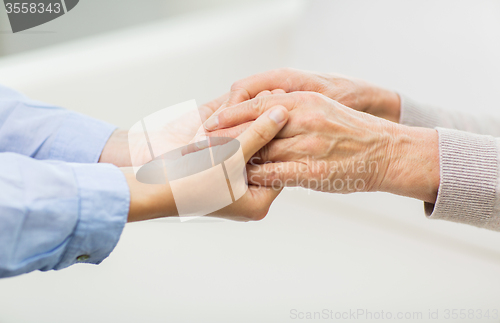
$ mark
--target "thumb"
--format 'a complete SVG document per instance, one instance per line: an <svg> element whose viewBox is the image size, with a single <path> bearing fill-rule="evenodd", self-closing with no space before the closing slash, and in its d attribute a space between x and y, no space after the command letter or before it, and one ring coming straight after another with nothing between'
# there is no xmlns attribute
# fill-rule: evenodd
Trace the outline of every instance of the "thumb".
<svg viewBox="0 0 500 323"><path fill-rule="evenodd" d="M256 119L247 130L236 138L240 142L246 162L257 152L264 146L273 139L286 123L288 119L288 111L285 107L278 105L267 111Z"/></svg>

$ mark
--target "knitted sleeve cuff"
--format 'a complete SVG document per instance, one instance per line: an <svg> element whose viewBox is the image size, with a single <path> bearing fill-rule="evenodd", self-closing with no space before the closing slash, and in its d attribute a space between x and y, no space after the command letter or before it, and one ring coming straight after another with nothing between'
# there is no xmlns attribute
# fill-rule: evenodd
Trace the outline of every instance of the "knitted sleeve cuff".
<svg viewBox="0 0 500 323"><path fill-rule="evenodd" d="M439 126L443 126L439 117L435 109L430 107L419 104L413 100L403 95L399 94L401 101L400 123L409 126L421 127L430 128L434 128Z"/></svg>
<svg viewBox="0 0 500 323"><path fill-rule="evenodd" d="M497 188L499 171L498 150L495 139L491 136L479 135L461 131L441 128L437 128L439 135L440 173L440 185L437 199L435 204L428 203L424 205L427 216L432 219L442 219L500 231L500 214L494 212L495 203L498 198ZM417 118L412 120L425 120Z"/></svg>

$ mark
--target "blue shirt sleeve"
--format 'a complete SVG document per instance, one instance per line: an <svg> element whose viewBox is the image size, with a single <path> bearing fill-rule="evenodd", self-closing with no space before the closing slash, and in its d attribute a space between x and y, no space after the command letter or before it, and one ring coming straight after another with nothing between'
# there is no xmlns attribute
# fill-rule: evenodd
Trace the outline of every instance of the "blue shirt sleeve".
<svg viewBox="0 0 500 323"><path fill-rule="evenodd" d="M0 152L12 152L38 159L62 160L67 162L90 163L97 162L104 146L116 127L102 121L77 113L30 99L15 91L0 85Z"/></svg>
<svg viewBox="0 0 500 323"><path fill-rule="evenodd" d="M79 114L31 100L12 90L0 86L0 277L7 277L38 270L61 269L78 262L98 264L109 255L117 243L127 219L130 201L130 193L124 176L118 168L112 165L96 163L107 140L115 128L105 123Z"/></svg>
<svg viewBox="0 0 500 323"><path fill-rule="evenodd" d="M109 255L117 243L127 219L130 200L128 187L124 176L118 168L109 164L79 164L54 161L41 161L13 153L0 153L0 210L0 277L12 276L39 269L43 271L64 268L78 262L85 262L98 264Z"/></svg>

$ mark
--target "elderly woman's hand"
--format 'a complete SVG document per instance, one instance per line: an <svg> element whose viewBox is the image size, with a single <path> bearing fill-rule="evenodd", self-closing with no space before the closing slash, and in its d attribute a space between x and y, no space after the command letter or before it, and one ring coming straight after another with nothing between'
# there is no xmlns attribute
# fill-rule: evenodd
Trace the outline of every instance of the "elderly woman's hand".
<svg viewBox="0 0 500 323"><path fill-rule="evenodd" d="M407 127L351 109L323 95L312 92L296 92L292 93L261 96L225 109L207 121L211 136L237 135L232 127L243 129L242 124L248 124L274 105L283 105L290 111L288 123L278 134L275 139L256 154L247 169L250 183L268 186L299 186L327 192L384 191L417 198L429 202L435 202L439 181L439 164L437 131L430 129Z"/></svg>
<svg viewBox="0 0 500 323"><path fill-rule="evenodd" d="M228 98L219 111L226 107L231 106L256 97L259 93L272 91L276 89L281 89L286 92L303 91L311 91L320 93L349 107L359 111L366 112L379 117L395 122L399 122L400 112L400 101L399 97L395 92L380 88L359 79L351 78L336 74L322 74L287 68L270 71L254 75L238 81L233 84Z"/></svg>

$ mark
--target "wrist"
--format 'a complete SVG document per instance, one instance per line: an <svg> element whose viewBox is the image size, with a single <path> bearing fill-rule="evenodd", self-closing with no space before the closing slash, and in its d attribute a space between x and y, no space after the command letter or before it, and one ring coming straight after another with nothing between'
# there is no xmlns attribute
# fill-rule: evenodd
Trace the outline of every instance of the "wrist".
<svg viewBox="0 0 500 323"><path fill-rule="evenodd" d="M401 101L399 95L395 92L374 86L370 85L367 85L367 89L364 91L368 94L365 95L367 101L365 104L365 112L390 121L397 123L399 123L400 116L401 112Z"/></svg>
<svg viewBox="0 0 500 323"><path fill-rule="evenodd" d="M132 168L121 168L121 169L125 176L130 190L130 205L129 209L128 222L140 221L164 217L174 216L178 215L173 196L169 184L145 184L138 181Z"/></svg>
<svg viewBox="0 0 500 323"><path fill-rule="evenodd" d="M103 149L101 155L99 159L99 163L109 163L114 165L118 167L128 167L132 166L129 149L128 136L128 130L115 130L108 140Z"/></svg>
<svg viewBox="0 0 500 323"><path fill-rule="evenodd" d="M386 170L379 190L395 194L419 199L431 203L435 203L437 196L440 180L439 147L439 143L437 131L433 129L395 125L393 133L391 143L388 148Z"/></svg>

